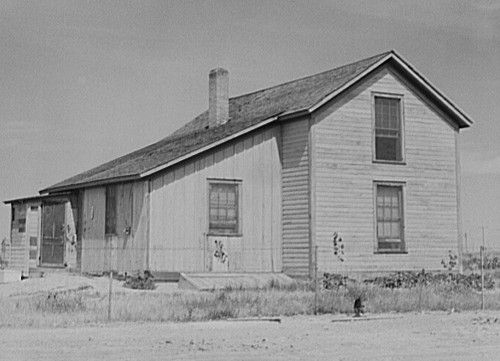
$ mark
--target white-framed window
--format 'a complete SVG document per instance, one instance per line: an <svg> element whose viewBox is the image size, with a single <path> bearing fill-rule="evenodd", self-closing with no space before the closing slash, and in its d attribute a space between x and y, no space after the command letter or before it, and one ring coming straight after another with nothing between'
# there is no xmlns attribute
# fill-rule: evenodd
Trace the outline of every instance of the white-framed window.
<svg viewBox="0 0 500 361"><path fill-rule="evenodd" d="M376 161L399 162L404 162L404 141L403 132L404 128L403 113L403 97L398 95L374 94L373 99L374 125L374 158Z"/></svg>
<svg viewBox="0 0 500 361"><path fill-rule="evenodd" d="M404 233L404 183L395 183L375 182L374 186L375 198L375 210L376 246L377 252L406 252Z"/></svg>
<svg viewBox="0 0 500 361"><path fill-rule="evenodd" d="M214 179L209 181L209 204L208 208L209 216L209 234L236 235L241 233L241 217L240 213L241 201L241 181L234 181Z"/></svg>

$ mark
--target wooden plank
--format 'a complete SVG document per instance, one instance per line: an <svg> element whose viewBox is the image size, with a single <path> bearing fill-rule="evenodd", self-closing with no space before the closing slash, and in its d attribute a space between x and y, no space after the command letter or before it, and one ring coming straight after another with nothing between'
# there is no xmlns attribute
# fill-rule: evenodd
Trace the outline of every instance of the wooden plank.
<svg viewBox="0 0 500 361"><path fill-rule="evenodd" d="M84 210L83 219L82 254L82 272L101 272L106 271L110 264L106 262L105 256L106 251L105 234L105 187L98 187L94 188L89 188L84 190L83 195Z"/></svg>

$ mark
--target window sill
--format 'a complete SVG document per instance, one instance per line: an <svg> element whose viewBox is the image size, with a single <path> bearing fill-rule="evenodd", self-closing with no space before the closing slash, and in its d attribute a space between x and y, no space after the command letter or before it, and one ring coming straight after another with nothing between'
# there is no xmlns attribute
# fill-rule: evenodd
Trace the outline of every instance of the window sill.
<svg viewBox="0 0 500 361"><path fill-rule="evenodd" d="M218 232L210 232L206 235L208 236L215 237L233 237L235 238L244 236L240 233L234 233L234 234Z"/></svg>
<svg viewBox="0 0 500 361"><path fill-rule="evenodd" d="M404 161L399 161L381 160L374 159L371 161L375 164L385 164L398 165L405 166L406 164L406 162Z"/></svg>
<svg viewBox="0 0 500 361"><path fill-rule="evenodd" d="M373 253L375 254L408 254L408 251L404 250L404 251L393 250L395 251L387 250L378 250Z"/></svg>

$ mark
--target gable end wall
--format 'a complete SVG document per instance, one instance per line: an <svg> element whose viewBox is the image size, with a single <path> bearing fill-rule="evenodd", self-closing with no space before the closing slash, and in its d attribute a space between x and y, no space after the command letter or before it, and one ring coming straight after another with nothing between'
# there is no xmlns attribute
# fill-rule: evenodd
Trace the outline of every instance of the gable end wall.
<svg viewBox="0 0 500 361"><path fill-rule="evenodd" d="M447 257L449 250L457 254L458 235L456 145L456 130L447 122L407 85L387 69L383 69L366 80L341 98L323 108L314 114L314 123L311 134L314 154L312 164L314 197L315 201L314 238L319 247L319 269L327 271L379 271L435 269L442 269L441 260ZM406 164L386 164L373 162L373 135L372 98L373 92L402 95L404 107L404 154ZM374 202L374 181L400 182L404 184L404 209L406 254L377 254ZM345 248L345 262L341 262L334 256L332 238L335 231L342 237Z"/></svg>

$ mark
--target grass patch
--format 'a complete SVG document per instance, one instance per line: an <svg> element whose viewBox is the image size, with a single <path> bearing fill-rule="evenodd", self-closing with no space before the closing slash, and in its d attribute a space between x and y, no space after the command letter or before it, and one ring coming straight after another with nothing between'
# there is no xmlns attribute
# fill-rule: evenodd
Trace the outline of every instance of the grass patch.
<svg viewBox="0 0 500 361"><path fill-rule="evenodd" d="M298 282L292 285L270 284L266 289L256 290L230 289L208 292L181 292L169 294L160 294L147 291L135 293L122 293L114 294L112 300L112 320L120 322L183 322L216 320L241 317L269 317L314 314L314 293L310 282ZM353 314L353 301L358 297L363 298L366 313L408 312L448 310L476 310L480 308L481 296L479 292L469 289L454 289L445 285L421 286L396 289L384 288L373 284L353 283L335 290L320 290L318 301L318 310L320 314ZM28 297L17 297L3 298L0 310L0 326L5 327L42 327L82 325L107 322L108 296L91 290L83 290L78 292L53 294L49 293ZM486 309L500 310L500 289L494 289L486 292Z"/></svg>

